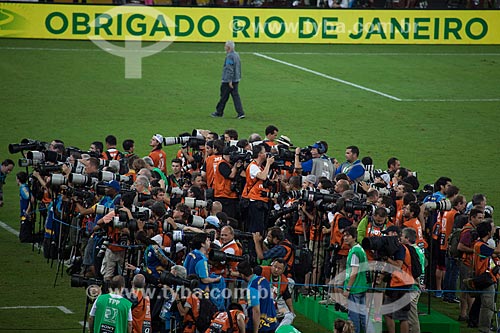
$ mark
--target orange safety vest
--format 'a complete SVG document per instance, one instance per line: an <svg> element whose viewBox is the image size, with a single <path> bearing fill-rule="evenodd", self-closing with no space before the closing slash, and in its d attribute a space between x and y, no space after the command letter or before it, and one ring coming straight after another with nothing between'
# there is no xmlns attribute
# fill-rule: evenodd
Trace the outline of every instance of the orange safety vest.
<svg viewBox="0 0 500 333"><path fill-rule="evenodd" d="M229 320L228 316L228 312L224 311L225 312L219 312L216 316L212 321L210 327L204 333L211 333L220 330L221 333L231 332L236 333L240 332L239 327L237 322L237 318L240 314L244 315L242 311L238 310L230 310L229 315L231 316L231 320ZM248 318L245 317L245 321L248 321ZM232 327L230 327L230 322L232 322Z"/></svg>
<svg viewBox="0 0 500 333"><path fill-rule="evenodd" d="M440 231L438 235L438 239L440 244L440 249L446 251L448 247L448 239L453 229L454 222L456 214L460 213L456 209L452 209L452 210L443 212L445 213L441 215L440 214L440 218L436 224L439 223Z"/></svg>
<svg viewBox="0 0 500 333"><path fill-rule="evenodd" d="M292 275L293 266L295 259L295 254L294 249L292 243L288 240L286 239L279 243L279 245L283 246L286 250L286 254L283 259L286 261L287 265L287 273L290 278Z"/></svg>
<svg viewBox="0 0 500 333"><path fill-rule="evenodd" d="M133 293L137 296L138 304L132 309L132 313L133 321L132 323L133 333L137 333L150 332L151 330L151 321L150 300L148 296L144 296L142 290L133 290Z"/></svg>
<svg viewBox="0 0 500 333"><path fill-rule="evenodd" d="M212 155L207 157L205 164L206 170L205 169L206 175L206 177L207 187L212 188L213 188L214 184L213 185L214 181L215 170L217 169L218 165L223 159L222 155Z"/></svg>
<svg viewBox="0 0 500 333"><path fill-rule="evenodd" d="M116 148L112 148L114 149L111 151L108 150L103 152L101 155L101 159L106 160L120 160L122 155L121 154Z"/></svg>
<svg viewBox="0 0 500 333"><path fill-rule="evenodd" d="M165 151L161 150L162 149L158 149L150 152L149 157L153 160L154 166L158 168L166 175L167 175L167 167L166 169L167 160Z"/></svg>
<svg viewBox="0 0 500 333"><path fill-rule="evenodd" d="M248 166L246 170L246 183L242 195L243 198L247 198L251 200L267 202L269 201L269 198L265 198L261 196L261 191L269 192L269 190L263 187L263 180L256 177L253 180L250 175L250 169L252 165L256 165L261 171L264 169L253 160Z"/></svg>
<svg viewBox="0 0 500 333"><path fill-rule="evenodd" d="M236 271L236 268L238 264L238 262L226 262L225 264L221 264L219 263L216 265L212 265L211 272L218 275L222 275L225 277L230 277L230 271ZM234 241L234 240L224 245L223 245L220 251L225 252L225 250L232 248L234 251L234 255L238 256L242 256L243 252L243 251L241 247L238 243Z"/></svg>
<svg viewBox="0 0 500 333"><path fill-rule="evenodd" d="M337 244L341 245L341 248L338 253L340 255L347 256L349 252L350 249L348 245L343 243L343 236L341 231L339 228L338 223L341 217L342 218L348 218L340 212L336 212L333 219L331 226L330 243L332 245Z"/></svg>
<svg viewBox="0 0 500 333"><path fill-rule="evenodd" d="M397 269L392 273L392 277L390 282L390 286L395 288L405 286L414 285L415 281L412 275L411 262L411 256L409 250L403 244L405 251L405 257L401 269Z"/></svg>
<svg viewBox="0 0 500 333"><path fill-rule="evenodd" d="M224 177L219 171L219 166L222 164L227 164L231 169L231 165L225 160L221 160L217 165L217 168L215 172L213 188L214 188L214 197L229 198L234 199L238 198L237 193L231 190L231 186L232 180Z"/></svg>
<svg viewBox="0 0 500 333"><path fill-rule="evenodd" d="M421 224L419 220L415 217L407 221L405 221L403 225L406 227L408 227L412 228L416 231L417 235L416 245L423 249L428 247L428 245L423 236L423 229Z"/></svg>
<svg viewBox="0 0 500 333"><path fill-rule="evenodd" d="M389 221L386 221L381 227L375 226L371 220L368 224L365 235L365 238L374 237L383 237L382 230L386 229L388 227L393 225L393 223ZM373 261L375 258L372 250L365 250L367 257L368 261Z"/></svg>
<svg viewBox="0 0 500 333"><path fill-rule="evenodd" d="M271 278L272 277L271 270L271 266L263 266L261 276L265 277L274 287L278 288L279 294L279 295L283 295L288 287L288 278L283 274L281 275L280 282L272 281Z"/></svg>

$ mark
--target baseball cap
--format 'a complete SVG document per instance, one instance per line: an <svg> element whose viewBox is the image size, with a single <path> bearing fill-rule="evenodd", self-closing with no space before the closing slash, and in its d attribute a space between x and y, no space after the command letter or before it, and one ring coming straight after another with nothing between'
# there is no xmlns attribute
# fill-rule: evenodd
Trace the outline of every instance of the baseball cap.
<svg viewBox="0 0 500 333"><path fill-rule="evenodd" d="M310 182L314 184L316 184L316 176L311 174L309 176L308 174L305 178L305 181Z"/></svg>
<svg viewBox="0 0 500 333"><path fill-rule="evenodd" d="M386 235L390 232L397 232L399 236L401 233L401 229L397 226L393 225L386 228L386 229L381 232Z"/></svg>
<svg viewBox="0 0 500 333"><path fill-rule="evenodd" d="M152 138L156 139L159 143L163 144L163 136L160 134L154 134Z"/></svg>
<svg viewBox="0 0 500 333"><path fill-rule="evenodd" d="M208 216L205 220L207 223L214 227L218 229L220 229L220 224L219 219L215 216Z"/></svg>
<svg viewBox="0 0 500 333"><path fill-rule="evenodd" d="M286 136L282 135L275 141L279 144L286 145L284 146L291 147L292 145L291 140Z"/></svg>
<svg viewBox="0 0 500 333"><path fill-rule="evenodd" d="M119 192L121 188L119 182L115 180L113 180L106 183L107 186L112 188L118 192Z"/></svg>

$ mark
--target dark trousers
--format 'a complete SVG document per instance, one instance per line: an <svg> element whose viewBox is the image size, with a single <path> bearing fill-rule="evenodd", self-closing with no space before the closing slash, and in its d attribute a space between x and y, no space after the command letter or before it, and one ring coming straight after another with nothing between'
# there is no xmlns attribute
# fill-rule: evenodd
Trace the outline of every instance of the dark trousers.
<svg viewBox="0 0 500 333"><path fill-rule="evenodd" d="M456 298L456 293L453 291L456 290L457 282L459 274L459 268L458 259L451 257L450 258L447 254L446 259L446 270L444 280L443 289L448 291L443 294L443 299L451 299Z"/></svg>
<svg viewBox="0 0 500 333"><path fill-rule="evenodd" d="M250 201L248 212L247 224L246 228L248 232L254 233L255 232L259 232L265 239L265 231L267 227L268 208L268 204L266 202L255 200L257 201ZM249 242L249 255L256 257L255 247L253 242Z"/></svg>
<svg viewBox="0 0 500 333"><path fill-rule="evenodd" d="M218 115L223 115L224 109L230 95L231 95L233 100L234 106L239 116L244 114L244 113L241 101L238 90L239 82L233 82L233 89L229 88L229 83L222 82L220 89L220 99L216 107L216 111Z"/></svg>
<svg viewBox="0 0 500 333"><path fill-rule="evenodd" d="M219 197L215 197L214 199L222 204L222 211L228 215L228 217L230 217L239 220L239 201L236 197L235 199L229 198Z"/></svg>

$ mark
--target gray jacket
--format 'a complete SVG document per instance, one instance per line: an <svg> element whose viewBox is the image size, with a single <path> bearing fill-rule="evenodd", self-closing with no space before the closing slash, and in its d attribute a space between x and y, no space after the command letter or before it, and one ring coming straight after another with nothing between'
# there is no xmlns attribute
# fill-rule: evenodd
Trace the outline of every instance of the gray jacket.
<svg viewBox="0 0 500 333"><path fill-rule="evenodd" d="M241 67L240 58L237 52L232 51L227 53L224 64L223 69L222 78L222 82L226 83L229 82L239 82L241 79Z"/></svg>

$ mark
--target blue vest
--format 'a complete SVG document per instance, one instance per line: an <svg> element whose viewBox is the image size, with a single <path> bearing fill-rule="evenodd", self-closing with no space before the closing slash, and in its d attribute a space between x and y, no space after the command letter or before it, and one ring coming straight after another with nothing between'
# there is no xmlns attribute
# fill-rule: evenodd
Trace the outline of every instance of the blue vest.
<svg viewBox="0 0 500 333"><path fill-rule="evenodd" d="M47 210L48 212L45 224L45 233L44 238L58 238L59 232L59 223L58 219L56 222L55 217L54 210L56 210L60 213L62 210L62 197L63 196L59 195L48 205Z"/></svg>
<svg viewBox="0 0 500 333"><path fill-rule="evenodd" d="M195 249L188 254L184 262L184 267L186 268L187 274L187 275L194 274L198 276L199 277L204 278L208 277L208 260L206 256L202 253L199 250ZM201 276L199 271L197 271L197 266L200 261L204 261L207 268L206 276ZM200 289L205 290L205 289L208 285L209 284L205 284L200 281L199 286Z"/></svg>
<svg viewBox="0 0 500 333"><path fill-rule="evenodd" d="M269 281L264 277L253 275L248 284L249 296L248 302L249 306L248 313L249 320L247 324L247 330L252 331L253 329L253 312L249 307L259 306L261 315L260 322L259 332L275 331L278 325L276 314L276 310L273 299ZM252 305L258 299L260 305Z"/></svg>
<svg viewBox="0 0 500 333"><path fill-rule="evenodd" d="M21 217L26 215L26 212L30 203L31 193L28 185L26 184L21 184L20 189L20 215Z"/></svg>

